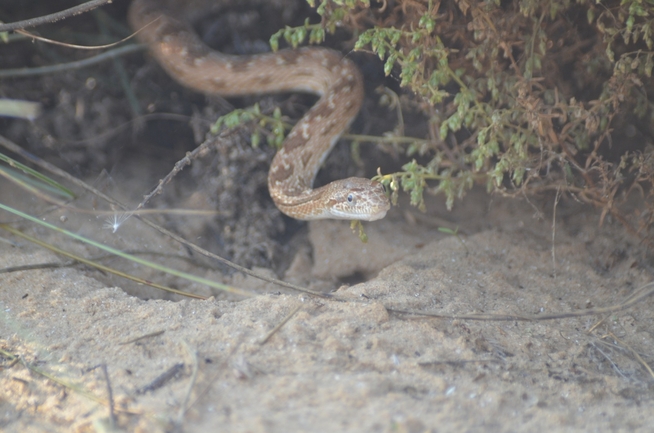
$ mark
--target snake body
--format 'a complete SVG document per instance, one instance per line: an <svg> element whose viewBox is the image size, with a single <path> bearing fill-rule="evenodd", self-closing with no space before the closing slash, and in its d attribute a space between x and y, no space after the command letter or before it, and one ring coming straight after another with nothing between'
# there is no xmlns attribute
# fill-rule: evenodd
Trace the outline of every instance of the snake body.
<svg viewBox="0 0 654 433"><path fill-rule="evenodd" d="M211 49L202 42L191 26L194 11L183 1L133 0L129 12L129 21L134 30L141 30L138 36L148 47L158 63L176 80L183 85L199 92L229 97L246 95L295 91L312 93L320 96L319 100L292 129L272 161L268 176L269 192L276 206L286 215L301 220L327 219L376 220L383 218L391 206L381 183L361 178L349 178L335 181L314 190L312 185L318 170L342 133L357 115L363 100L363 81L359 70L352 62L333 50L316 47L310 47L253 55L229 55ZM223 0L222 5L229 6L230 0Z"/></svg>

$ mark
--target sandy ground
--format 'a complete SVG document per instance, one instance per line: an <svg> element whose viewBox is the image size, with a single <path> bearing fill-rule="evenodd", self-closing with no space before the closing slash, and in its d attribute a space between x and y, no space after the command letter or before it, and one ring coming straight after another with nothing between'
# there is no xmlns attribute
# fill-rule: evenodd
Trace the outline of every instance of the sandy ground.
<svg viewBox="0 0 654 433"><path fill-rule="evenodd" d="M234 274L231 282L260 293L247 300L221 294L207 300L151 300L136 287L107 286L105 275L82 267L0 273L1 349L19 360L3 355L0 376L0 429L9 432L42 431L102 431L109 422L107 381L100 366L107 367L118 431L213 431L246 432L328 431L409 432L469 431L649 431L654 422L651 371L654 350L652 300L646 299L625 311L557 320L499 321L425 317L398 313L399 309L447 316L484 313L490 315L546 315L580 311L618 304L652 279L650 266L642 258L638 245L610 220L598 228L599 214L569 202L559 203L554 241L552 229L552 203L528 203L491 198L476 191L449 214L434 199L421 223L395 208L387 220L367 225L370 242L363 245L344 223L320 222L309 225L313 256L299 253L286 276L288 280L327 286L337 277L355 272L375 277L363 283L338 288L332 300L297 293ZM15 244L1 243L0 262L5 266L61 261L59 257L7 236ZM129 224L110 237L123 246L148 238L146 247L180 254L180 248L153 241L135 222L131 236ZM440 233L434 227L446 224L445 218L460 226L461 239ZM264 343L264 337L297 308L288 321ZM81 232L105 233L91 227L102 223L90 220ZM186 284L181 288L207 295L212 292Z"/></svg>

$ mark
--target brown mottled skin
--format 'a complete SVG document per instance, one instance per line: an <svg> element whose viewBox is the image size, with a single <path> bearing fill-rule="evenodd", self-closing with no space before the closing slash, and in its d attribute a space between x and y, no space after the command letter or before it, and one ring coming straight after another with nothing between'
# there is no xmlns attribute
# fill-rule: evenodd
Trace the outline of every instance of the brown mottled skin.
<svg viewBox="0 0 654 433"><path fill-rule="evenodd" d="M362 76L355 65L333 50L315 47L244 56L227 55L211 49L200 40L191 27L193 5L182 0L133 0L129 12L129 21L134 30L142 29L138 36L147 45L159 64L178 82L198 92L228 96L296 91L312 93L320 96L319 100L294 127L273 159L268 177L270 195L278 208L287 215L301 220L322 219L376 220L384 217L390 206L382 184L364 178L350 178L336 181L315 190L312 185L317 172L339 137L357 115L363 99ZM234 0L213 2L213 9L220 9L238 3Z"/></svg>

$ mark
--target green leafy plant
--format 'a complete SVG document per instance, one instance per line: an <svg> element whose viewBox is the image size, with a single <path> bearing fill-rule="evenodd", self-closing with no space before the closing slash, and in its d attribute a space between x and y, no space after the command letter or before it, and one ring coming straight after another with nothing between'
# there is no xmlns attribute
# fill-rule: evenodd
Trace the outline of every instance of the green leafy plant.
<svg viewBox="0 0 654 433"><path fill-rule="evenodd" d="M311 44L325 38L317 26L331 33L338 25L350 28L356 36L355 49L369 51L383 60L385 74L396 77L427 117L431 135L427 138L395 137L411 159L398 173L380 174L377 178L391 188L394 202L400 189L410 194L412 205L424 207L423 192L445 194L448 208L476 183L485 183L488 189L505 195L533 194L556 190L599 207L637 228L652 226L646 218L654 209L651 190L654 185L653 148L643 140L632 139L635 129L646 137L651 137L652 106L648 96L653 90L650 78L654 64L652 27L654 4L636 0L608 3L528 0L508 2L470 2L400 1L375 8L365 1L309 0L322 17L322 23L284 29L273 38L273 48L281 35L294 47L307 39ZM620 206L632 191L642 191L647 212L626 215ZM383 138L393 141L393 134Z"/></svg>
<svg viewBox="0 0 654 433"><path fill-rule="evenodd" d="M280 109L278 107L273 111L273 115L269 116L262 113L258 104L256 104L251 107L243 109L237 109L230 112L223 116L219 117L211 128L212 134L217 134L224 125L227 128L234 128L241 125L256 121L258 125L251 136L251 142L254 147L258 147L261 141L262 134L265 135L268 144L277 148L280 148L285 137L285 131L290 129L290 125L283 121Z"/></svg>

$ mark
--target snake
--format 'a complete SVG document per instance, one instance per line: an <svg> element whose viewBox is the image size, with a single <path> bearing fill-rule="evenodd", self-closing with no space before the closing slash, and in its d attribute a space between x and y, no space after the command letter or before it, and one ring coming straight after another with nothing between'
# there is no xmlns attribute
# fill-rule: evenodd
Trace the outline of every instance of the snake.
<svg viewBox="0 0 654 433"><path fill-rule="evenodd" d="M133 0L128 10L128 20L140 41L145 44L156 61L171 77L185 87L197 92L228 97L286 92L314 93L319 99L292 128L273 158L268 174L268 186L270 195L277 208L287 216L300 220L335 219L374 221L383 218L391 207L383 185L379 182L357 177L336 180L318 188L312 187L318 171L344 131L348 128L358 113L364 98L364 88L362 75L356 65L337 51L317 46L303 47L249 55L226 54L211 48L204 43L193 28L193 20L203 15L194 8L192 2L180 0ZM214 11L233 6L242 6L242 0L220 0L211 4Z"/></svg>

